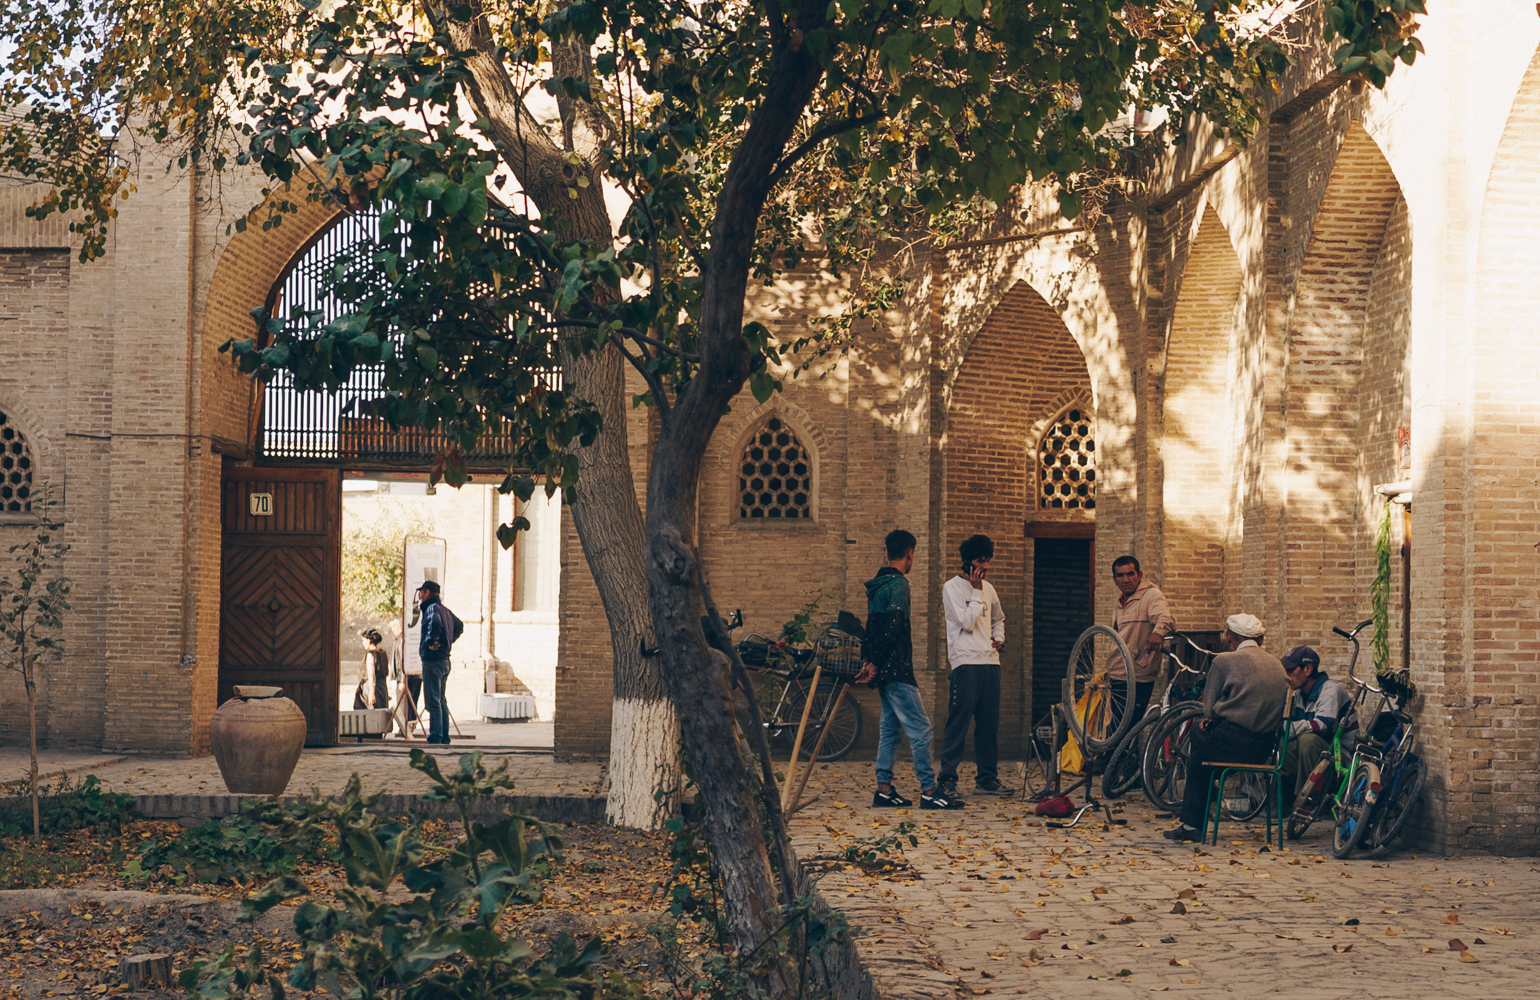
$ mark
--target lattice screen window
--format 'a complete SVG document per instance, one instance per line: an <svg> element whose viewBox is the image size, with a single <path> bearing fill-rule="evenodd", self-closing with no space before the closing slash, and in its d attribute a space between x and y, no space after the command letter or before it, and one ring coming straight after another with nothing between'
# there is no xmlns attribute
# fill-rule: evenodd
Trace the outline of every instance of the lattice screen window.
<svg viewBox="0 0 1540 1000"><path fill-rule="evenodd" d="M1091 510L1095 508L1095 421L1089 410L1077 405L1062 412L1043 434L1039 444L1040 506L1046 509L1078 509Z"/></svg>
<svg viewBox="0 0 1540 1000"><path fill-rule="evenodd" d="M749 440L742 455L740 481L740 519L810 519L812 506L812 470L810 457L796 435L782 419L772 415Z"/></svg>
<svg viewBox="0 0 1540 1000"><path fill-rule="evenodd" d="M4 412L0 410L0 513L28 513L31 509L32 477L33 473L30 450L24 436Z"/></svg>

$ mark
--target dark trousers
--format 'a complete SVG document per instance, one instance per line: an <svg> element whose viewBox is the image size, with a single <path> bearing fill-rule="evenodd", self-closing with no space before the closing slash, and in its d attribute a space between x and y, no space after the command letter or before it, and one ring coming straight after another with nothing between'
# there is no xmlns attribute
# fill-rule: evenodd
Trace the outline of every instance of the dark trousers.
<svg viewBox="0 0 1540 1000"><path fill-rule="evenodd" d="M977 767L976 784L988 784L996 778L998 759L997 747L1000 697L1000 668L998 664L963 664L950 672L950 696L941 757L940 783L955 783L959 764L965 752L966 738L970 723L974 723L974 748Z"/></svg>
<svg viewBox="0 0 1540 1000"><path fill-rule="evenodd" d="M1135 692L1134 709L1130 726L1142 719L1148 707L1154 688L1155 681L1135 681ZM1126 683L1119 680L1109 679L1109 691L1116 711L1120 710L1126 699Z"/></svg>
<svg viewBox="0 0 1540 1000"><path fill-rule="evenodd" d="M424 660L422 667L424 707L429 716L429 726L428 743L446 744L450 742L448 731L449 724L445 688L451 665L450 660Z"/></svg>
<svg viewBox="0 0 1540 1000"><path fill-rule="evenodd" d="M1277 731L1256 733L1226 720L1211 720L1208 725L1195 731L1189 740L1190 751L1180 818L1183 825L1200 828L1203 822L1209 786L1214 769L1204 766L1204 761L1253 764L1266 762L1278 742Z"/></svg>

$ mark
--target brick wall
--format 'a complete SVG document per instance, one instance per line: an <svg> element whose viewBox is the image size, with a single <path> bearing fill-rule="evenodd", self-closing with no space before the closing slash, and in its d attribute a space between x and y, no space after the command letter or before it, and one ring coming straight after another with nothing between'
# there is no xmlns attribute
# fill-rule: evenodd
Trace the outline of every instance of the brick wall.
<svg viewBox="0 0 1540 1000"><path fill-rule="evenodd" d="M7 426L25 436L32 465L32 482L34 489L49 481L57 488L56 500L65 500L65 430L67 423L67 395L36 391L41 384L67 384L69 364L69 250L39 248L35 249L0 249L0 355L8 359L0 368L0 410L7 415ZM11 707L0 713L0 740L25 739L28 731L24 689L17 674L6 671L0 675L0 702ZM42 674L38 723L40 735L46 738L50 722L48 691L70 691L79 680L80 659L72 657L68 662L48 666ZM36 524L28 515L0 513L0 571L10 572L9 546L31 540L36 534Z"/></svg>
<svg viewBox="0 0 1540 1000"><path fill-rule="evenodd" d="M1540 608L1532 572L1540 526L1536 484L1540 479L1540 425L1537 421L1536 386L1540 378L1540 286L1532 272L1533 243L1540 221L1540 178L1534 167L1540 156L1540 58L1537 54L1515 99L1485 189L1476 291L1476 322L1469 342L1469 425L1463 466L1464 494L1451 516L1466 518L1468 532L1463 554L1466 572L1464 600L1470 628L1463 668L1446 675L1442 701L1449 723L1449 841L1456 846L1488 845L1504 851L1531 853L1540 848L1535 791L1540 774L1536 751L1540 743L1540 689L1533 666L1540 646Z"/></svg>

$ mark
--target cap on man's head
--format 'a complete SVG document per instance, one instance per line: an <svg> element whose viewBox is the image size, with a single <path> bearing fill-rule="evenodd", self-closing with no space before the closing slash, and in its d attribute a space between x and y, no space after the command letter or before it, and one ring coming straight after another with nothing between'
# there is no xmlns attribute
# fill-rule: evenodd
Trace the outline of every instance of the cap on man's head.
<svg viewBox="0 0 1540 1000"><path fill-rule="evenodd" d="M1260 619L1253 615L1243 613L1230 616L1226 622L1226 628L1232 634L1242 638L1256 638L1264 635L1264 628Z"/></svg>
<svg viewBox="0 0 1540 1000"><path fill-rule="evenodd" d="M1287 670L1291 671L1307 667L1313 670L1319 668L1320 661L1318 653L1310 646L1300 645L1289 649L1280 659Z"/></svg>
<svg viewBox="0 0 1540 1000"><path fill-rule="evenodd" d="M419 588L419 591L426 590L435 595L440 594L440 586L438 582L433 580L428 580L423 582Z"/></svg>

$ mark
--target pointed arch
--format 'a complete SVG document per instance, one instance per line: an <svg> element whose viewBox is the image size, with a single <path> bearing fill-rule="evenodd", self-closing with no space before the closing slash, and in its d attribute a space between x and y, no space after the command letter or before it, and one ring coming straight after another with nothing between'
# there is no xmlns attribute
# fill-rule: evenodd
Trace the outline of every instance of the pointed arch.
<svg viewBox="0 0 1540 1000"><path fill-rule="evenodd" d="M1283 593L1310 596L1289 603L1288 632L1307 644L1324 641L1334 624L1352 618L1363 605L1374 563L1375 500L1371 486L1394 477L1398 427L1405 421L1405 368L1409 353L1410 222L1400 185L1378 144L1358 123L1349 125L1317 211L1298 278L1289 332L1285 390L1286 534Z"/></svg>
<svg viewBox="0 0 1540 1000"><path fill-rule="evenodd" d="M1241 401L1234 398L1231 352L1240 316L1243 270L1227 230L1210 204L1202 211L1187 259L1166 345L1161 452L1163 470L1164 554L1161 587L1193 626L1205 628L1222 620L1223 565L1227 524L1236 486L1233 453L1235 410Z"/></svg>
<svg viewBox="0 0 1540 1000"><path fill-rule="evenodd" d="M954 569L960 543L971 534L984 533L997 542L989 577L1007 610L1005 647L1001 652L1003 754L1016 752L1020 735L1041 713L1063 675L1070 645L1091 617L1091 555L1095 510L1087 506L1044 507L1039 500L1041 489L1039 447L1057 415L1078 406L1088 418L1097 410L1086 356L1057 310L1027 281L1018 281L1008 290L974 336L955 374L943 439L943 568ZM1053 522L1053 529L1073 536L1038 540L1023 537L1026 522Z"/></svg>

